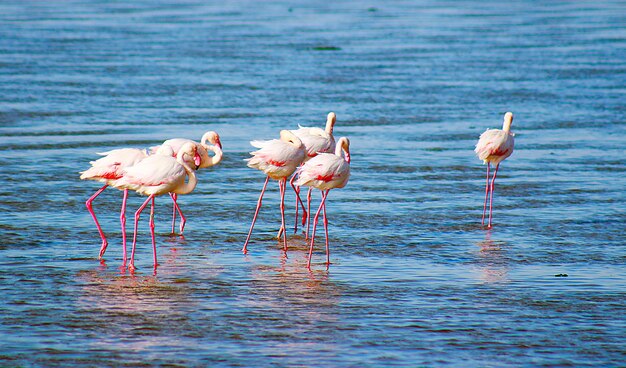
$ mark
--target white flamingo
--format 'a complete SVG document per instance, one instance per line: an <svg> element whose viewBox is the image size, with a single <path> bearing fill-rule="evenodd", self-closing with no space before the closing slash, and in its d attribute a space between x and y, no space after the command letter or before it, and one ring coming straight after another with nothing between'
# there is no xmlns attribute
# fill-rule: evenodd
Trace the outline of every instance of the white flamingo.
<svg viewBox="0 0 626 368"><path fill-rule="evenodd" d="M334 126L336 122L336 113L330 112L327 116L325 130L317 127L303 127L299 125L299 129L291 131L301 140L305 147L306 151L304 162L306 162L320 153L333 152L335 148L335 142L333 134ZM297 232L299 203L303 208L303 212L302 225L307 224L306 236L308 236L310 223L308 215L310 212L311 195L312 191L310 187L307 193L307 207L305 208L299 195L301 187L294 185L295 175L291 178L290 183L296 194L296 209L294 233Z"/></svg>
<svg viewBox="0 0 626 368"><path fill-rule="evenodd" d="M484 227L484 223L487 203L489 197L489 215L488 228L492 228L492 210L494 186L496 177L500 163L511 155L514 149L514 134L510 132L514 113L508 112L504 115L503 129L489 129L482 133L475 148L475 153L487 166L485 197L482 219L481 223ZM495 170L490 184L490 165L495 164Z"/></svg>
<svg viewBox="0 0 626 368"><path fill-rule="evenodd" d="M302 167L298 169L298 177L296 184L300 186L305 185L310 187L319 189L322 193L322 200L314 218L311 239L308 262L307 267L310 268L311 261L315 237L315 233L320 213L323 209L324 215L324 223L326 239L326 243L327 265L330 264L330 259L328 235L328 221L326 211L326 202L330 189L343 188L348 182L350 175L350 154L349 147L350 143L347 137L343 137L338 140L334 153L320 153L305 163Z"/></svg>
<svg viewBox="0 0 626 368"><path fill-rule="evenodd" d="M246 160L249 167L263 171L267 176L259 198L250 229L242 250L245 253L247 253L247 246L251 236L262 202L263 196L270 178L278 180L281 199L280 205L281 217L281 227L278 233L278 239L283 234L283 247L286 252L287 249L284 210L284 199L286 184L286 178L293 174L297 167L301 164L305 157L305 151L301 140L290 131L283 129L280 133L280 139L276 139L265 141L250 141L251 145L260 149L250 153L253 157Z"/></svg>
<svg viewBox="0 0 626 368"><path fill-rule="evenodd" d="M139 216L149 202L151 201L150 225L152 240L154 267L158 267L154 227L154 198L165 193L187 194L195 189L197 182L195 170L190 167L188 161L199 163L200 158L197 152L197 145L190 143L186 143L179 150L176 159L170 155L153 155L146 158L135 165L126 169L123 176L116 183L116 187L135 190L138 194L149 196L135 213L135 221L132 252L129 267L131 271L135 270L134 261L138 228ZM189 180L185 184L185 177L189 176ZM181 211L176 203L177 211Z"/></svg>

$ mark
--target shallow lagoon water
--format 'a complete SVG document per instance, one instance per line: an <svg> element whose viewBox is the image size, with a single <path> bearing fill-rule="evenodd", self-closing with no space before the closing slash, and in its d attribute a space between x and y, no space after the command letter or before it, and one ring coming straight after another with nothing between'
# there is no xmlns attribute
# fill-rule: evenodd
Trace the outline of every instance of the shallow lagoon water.
<svg viewBox="0 0 626 368"><path fill-rule="evenodd" d="M622 1L499 2L392 1L379 5L358 1L293 3L285 2L138 2L72 1L59 4L28 2L0 5L0 181L0 281L0 363L7 366L152 366L621 366L626 360L625 192L626 3ZM120 269L119 191L106 190L93 206L111 242L103 263L97 260L99 238L83 202L100 186L77 178L97 152L125 146L146 147L176 136L199 139L206 129L220 132L226 155L220 166L199 173L199 187L179 201L188 218L184 238L169 236L170 199L157 199L157 242L160 267L153 273L147 214L142 217L135 275ZM265 200L247 256L240 253L263 181L261 173L244 167L250 140L275 138L279 129L323 124L329 110L338 113L335 135L351 138L352 176L347 188L329 193L331 267L324 267L323 242L318 243L311 272L306 269L307 244L301 235L290 236L287 257L274 237L279 224L277 185L273 184ZM479 134L489 127L499 127L505 110L515 112L516 152L502 164L496 186L493 230L480 228L485 169L471 152ZM142 198L131 196L129 214L137 208ZM287 211L293 213L293 197L288 198Z"/></svg>

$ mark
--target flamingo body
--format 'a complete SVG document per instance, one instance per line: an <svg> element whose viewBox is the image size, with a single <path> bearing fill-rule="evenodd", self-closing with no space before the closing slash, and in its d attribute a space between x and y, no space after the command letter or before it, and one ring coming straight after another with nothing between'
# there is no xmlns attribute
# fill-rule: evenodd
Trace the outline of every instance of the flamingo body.
<svg viewBox="0 0 626 368"><path fill-rule="evenodd" d="M290 176L302 162L305 158L305 154L304 147L299 139L290 133L291 136L296 139L291 142L281 139L277 139L265 141L250 141L251 145L259 149L250 153L253 157L246 160L248 167L257 169L263 172L272 179L279 180ZM294 144L295 140L299 143L298 145Z"/></svg>
<svg viewBox="0 0 626 368"><path fill-rule="evenodd" d="M160 195L170 192L174 192L184 183L186 175L185 168L173 157L164 155L156 154L145 159L136 165L125 169L124 176L115 183L116 187L133 190L143 195Z"/></svg>
<svg viewBox="0 0 626 368"><path fill-rule="evenodd" d="M479 159L483 160L483 163L490 163L494 165L497 165L508 157L513 153L514 145L514 135L510 132L498 129L489 129L482 133L476 146L475 151Z"/></svg>
<svg viewBox="0 0 626 368"><path fill-rule="evenodd" d="M145 150L133 148L123 148L97 154L105 156L94 161L90 161L91 167L81 173L80 179L85 180L93 180L102 182L108 185L114 185L116 180L122 177L125 169L148 157L148 154Z"/></svg>
<svg viewBox="0 0 626 368"><path fill-rule="evenodd" d="M350 173L350 164L342 157L332 153L320 153L308 161L298 170L298 177L295 184L299 186L309 186L319 189L323 191L332 189L345 187L349 179Z"/></svg>
<svg viewBox="0 0 626 368"><path fill-rule="evenodd" d="M299 129L291 131L300 139L304 145L306 150L305 162L319 153L334 151L335 143L333 135L320 128L314 127L305 127L299 126Z"/></svg>

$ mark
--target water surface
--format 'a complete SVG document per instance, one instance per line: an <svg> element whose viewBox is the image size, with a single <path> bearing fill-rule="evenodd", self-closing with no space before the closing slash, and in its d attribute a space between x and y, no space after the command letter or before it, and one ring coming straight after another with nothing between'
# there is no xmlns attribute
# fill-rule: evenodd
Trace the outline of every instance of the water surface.
<svg viewBox="0 0 626 368"><path fill-rule="evenodd" d="M457 1L389 1L379 5L360 1L291 3L287 2L114 2L90 0L56 3L26 2L0 4L0 191L0 307L0 365L13 366L222 366L623 366L626 361L626 256L623 233L626 226L625 106L626 78L626 3L622 1L485 2ZM121 269L120 191L106 190L93 206L111 242L103 263L97 260L100 240L83 202L100 186L77 178L99 152L126 146L147 147L172 137L200 138L207 129L220 132L226 155L220 166L199 173L199 187L179 201L189 219L184 238L169 236L169 199L157 199L157 242L160 267L153 273L147 215L142 216L135 275ZM335 135L351 138L352 177L346 188L329 193L331 267L326 271L322 242L318 243L311 272L306 269L307 244L302 235L290 236L287 257L274 237L279 224L277 185L271 184L247 256L240 253L263 181L261 173L245 167L251 139L269 139L298 124L322 126L329 110L338 113ZM490 232L480 227L485 169L471 150L484 129L499 127L505 111L515 112L516 151L500 168L495 197L494 227ZM143 199L131 195L128 213L134 212ZM294 205L291 195L287 205L290 226Z"/></svg>

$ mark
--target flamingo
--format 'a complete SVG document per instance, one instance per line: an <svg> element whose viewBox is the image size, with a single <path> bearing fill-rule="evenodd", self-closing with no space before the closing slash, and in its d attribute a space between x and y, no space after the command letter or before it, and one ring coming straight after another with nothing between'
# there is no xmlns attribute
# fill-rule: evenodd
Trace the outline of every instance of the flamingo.
<svg viewBox="0 0 626 368"><path fill-rule="evenodd" d="M194 190L197 183L196 171L191 168L187 162L193 160L196 166L200 164L200 157L197 151L197 145L190 143L186 143L179 149L176 159L170 154L160 154L149 156L135 165L125 169L123 177L116 182L116 187L135 190L138 194L149 196L135 213L134 233L129 270L135 271L134 260L138 230L138 222L141 213L151 200L150 228L152 240L154 267L158 266L156 251L154 217L154 198L165 193L187 194ZM189 176L189 181L185 183L185 176ZM175 203L176 209L180 211L179 206Z"/></svg>
<svg viewBox="0 0 626 368"><path fill-rule="evenodd" d="M514 145L514 134L510 132L514 113L508 112L504 115L503 129L488 129L481 135L474 151L487 167L485 197L481 224L484 226L487 203L489 197L489 213L488 228L492 228L492 209L494 186L496 177L500 163L507 158L513 153ZM495 170L490 184L490 165L495 164Z"/></svg>
<svg viewBox="0 0 626 368"><path fill-rule="evenodd" d="M350 174L350 154L349 147L350 143L347 137L341 137L337 143L334 153L320 153L305 163L302 167L298 169L296 185L300 186L305 185L319 189L322 193L322 199L313 221L313 226L307 267L310 269L312 255L315 237L315 233L320 213L323 208L324 216L324 223L326 239L325 244L326 248L327 260L326 264L330 265L330 260L328 236L328 222L325 205L330 189L342 188L347 184ZM341 156L343 151L345 157Z"/></svg>
<svg viewBox="0 0 626 368"><path fill-rule="evenodd" d="M105 156L94 161L90 161L91 167L85 171L81 172L80 180L93 180L105 183L103 187L96 191L85 203L86 206L97 227L102 243L98 258L101 259L106 251L108 244L106 237L97 219L92 207L92 202L109 186L115 186L117 181L122 177L125 168L132 166L149 156L146 150L131 148L123 148L97 154ZM128 190L123 188L123 200L120 215L123 243L123 262L126 263L126 239L125 224L126 220L125 213L126 203L128 195Z"/></svg>
<svg viewBox="0 0 626 368"><path fill-rule="evenodd" d="M280 135L280 139L276 139L265 141L250 141L251 145L260 149L249 153L254 157L246 159L248 167L257 169L263 171L267 176L262 190L260 195L250 229L242 250L243 254L247 253L247 246L251 236L262 202L263 196L270 178L278 180L279 188L281 199L280 205L281 215L281 227L278 233L278 239L283 233L283 249L287 251L284 210L284 200L286 185L286 178L293 174L297 167L301 164L305 157L305 148L300 139L292 132L288 130L281 130Z"/></svg>
<svg viewBox="0 0 626 368"><path fill-rule="evenodd" d="M327 116L325 129L314 127L303 127L299 125L299 129L291 131L299 138L300 138L306 149L306 155L303 164L320 153L331 152L335 149L335 141L332 133L336 119L336 113L330 112ZM307 223L307 229L306 234L308 237L310 223L307 221L310 210L310 206L312 189L310 187L307 196L307 207L306 210L299 195L300 187L295 187L294 182L296 176L293 176L290 181L292 187L296 194L296 209L294 233L297 233L299 202L303 208L303 213L302 224Z"/></svg>
<svg viewBox="0 0 626 368"><path fill-rule="evenodd" d="M161 147L167 146L172 148L174 157L176 156L180 148L186 143L194 143L197 147L197 151L201 159L200 164L196 169L207 168L216 165L221 162L223 156L221 140L219 134L214 131L208 131L203 134L200 144L190 139L178 138L169 139L163 142L161 146L150 147L153 153L157 153ZM174 203L172 213L172 228L171 233L174 234L175 224L177 211L177 207L176 203L177 199L177 194L173 193L169 193ZM186 219L182 213L182 212L179 213L181 217L180 232L181 236L185 228ZM211 151L215 154L212 156L208 156L208 151Z"/></svg>

